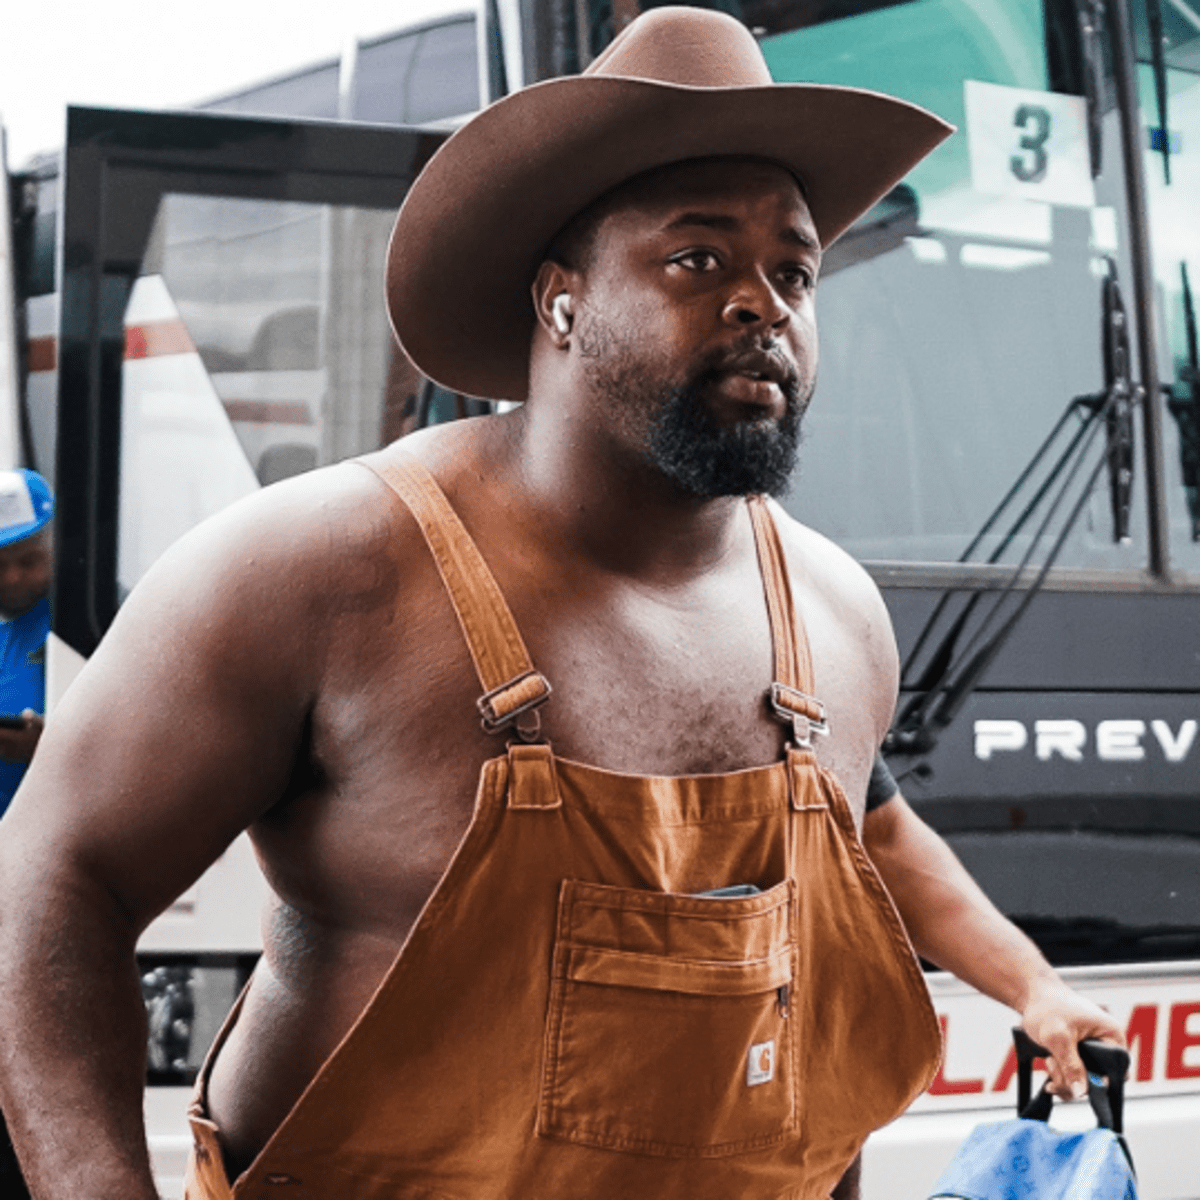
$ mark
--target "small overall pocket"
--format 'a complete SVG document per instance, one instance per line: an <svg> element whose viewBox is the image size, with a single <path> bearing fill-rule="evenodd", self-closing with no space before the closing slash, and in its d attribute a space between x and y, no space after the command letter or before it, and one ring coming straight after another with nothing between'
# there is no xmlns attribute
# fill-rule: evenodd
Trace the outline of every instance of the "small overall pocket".
<svg viewBox="0 0 1200 1200"><path fill-rule="evenodd" d="M794 953L791 931L792 887L786 881L764 893L740 898L703 898L565 881L561 889L538 1122L539 1135L603 1148L674 1157L715 1157L747 1152L780 1142L794 1127L796 1111L794 1057L789 1016Z"/></svg>

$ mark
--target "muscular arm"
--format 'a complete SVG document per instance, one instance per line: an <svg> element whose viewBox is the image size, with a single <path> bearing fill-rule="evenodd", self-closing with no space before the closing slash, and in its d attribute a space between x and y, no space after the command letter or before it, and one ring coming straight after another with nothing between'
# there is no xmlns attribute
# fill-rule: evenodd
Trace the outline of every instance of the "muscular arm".
<svg viewBox="0 0 1200 1200"><path fill-rule="evenodd" d="M0 1102L33 1192L42 1200L151 1200L155 1195L142 1126L146 1026L133 952L141 930L217 858L236 835L282 795L287 783L321 659L319 628L307 596L322 591L300 566L287 578L278 573L301 537L286 492L284 500L255 498L239 513L223 516L173 550L136 590L51 722L29 773L0 830Z"/></svg>
<svg viewBox="0 0 1200 1200"><path fill-rule="evenodd" d="M894 900L917 951L923 957L1020 1013L1025 1031L1053 1054L1049 1066L1055 1092L1082 1095L1087 1075L1075 1048L1080 1039L1097 1038L1124 1044L1123 1033L1108 1014L1066 986L1031 941L996 909L941 838L916 815L900 794L865 816L864 845Z"/></svg>

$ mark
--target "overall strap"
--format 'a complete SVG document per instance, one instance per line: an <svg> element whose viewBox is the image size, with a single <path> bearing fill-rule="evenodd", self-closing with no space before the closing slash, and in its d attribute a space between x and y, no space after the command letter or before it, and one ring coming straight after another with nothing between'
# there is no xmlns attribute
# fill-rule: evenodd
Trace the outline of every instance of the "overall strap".
<svg viewBox="0 0 1200 1200"><path fill-rule="evenodd" d="M810 747L812 733L828 733L828 727L823 704L811 694L812 684L811 656L804 627L795 611L786 563L778 531L765 498L755 495L748 502L766 599L774 653L774 679L768 697L771 708L776 717L792 727L796 745L801 748Z"/></svg>
<svg viewBox="0 0 1200 1200"><path fill-rule="evenodd" d="M498 732L511 725L522 741L533 742L540 737L540 719L536 709L550 697L551 685L533 666L513 616L485 560L430 472L413 455L401 450L384 463L377 457L356 460L389 486L413 514L430 549L454 609L484 692L477 703L486 732Z"/></svg>

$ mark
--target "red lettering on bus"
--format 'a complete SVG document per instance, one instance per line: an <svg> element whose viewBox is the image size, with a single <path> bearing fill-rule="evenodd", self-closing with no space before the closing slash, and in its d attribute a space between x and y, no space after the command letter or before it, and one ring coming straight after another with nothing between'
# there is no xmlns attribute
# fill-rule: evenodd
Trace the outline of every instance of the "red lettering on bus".
<svg viewBox="0 0 1200 1200"><path fill-rule="evenodd" d="M1190 1033L1187 1027L1189 1018L1200 1013L1200 1003L1174 1004L1170 1011L1169 1034L1166 1069L1166 1078L1171 1079L1196 1078L1200 1077L1200 1060L1194 1065L1185 1064L1184 1060L1186 1051L1193 1047L1200 1047L1200 1032Z"/></svg>
<svg viewBox="0 0 1200 1200"><path fill-rule="evenodd" d="M1005 1092L1011 1084L1017 1072L1017 1065L1015 1048L1010 1046L1003 1064L992 1086L992 1092ZM1032 1066L1035 1071L1047 1071L1045 1059L1041 1057L1035 1057Z"/></svg>
<svg viewBox="0 0 1200 1200"><path fill-rule="evenodd" d="M945 1050L943 1050L943 1060L933 1081L928 1090L929 1095L955 1095L979 1093L984 1092L985 1082L981 1077L980 1079L948 1080L945 1075ZM939 1015L944 1049L948 1043L948 1016Z"/></svg>
<svg viewBox="0 0 1200 1200"><path fill-rule="evenodd" d="M1126 1040L1132 1063L1136 1061L1135 1077L1138 1082L1150 1081L1153 1075L1154 1055L1156 1042L1158 1005L1138 1005L1132 1009L1126 1031Z"/></svg>

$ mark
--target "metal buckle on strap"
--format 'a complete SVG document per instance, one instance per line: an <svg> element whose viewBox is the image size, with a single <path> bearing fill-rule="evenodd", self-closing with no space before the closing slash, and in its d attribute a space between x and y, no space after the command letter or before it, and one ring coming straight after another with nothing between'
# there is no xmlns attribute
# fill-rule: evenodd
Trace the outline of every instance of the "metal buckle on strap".
<svg viewBox="0 0 1200 1200"><path fill-rule="evenodd" d="M811 749L812 745L811 739L813 734L827 735L829 731L824 705L814 697L776 681L772 684L769 694L769 702L776 718L792 727L796 748Z"/></svg>
<svg viewBox="0 0 1200 1200"><path fill-rule="evenodd" d="M540 736L540 716L536 710L552 695L552 688L548 680L537 671L530 670L485 694L477 701L482 727L487 733L496 733L511 725L523 742L536 742Z"/></svg>

